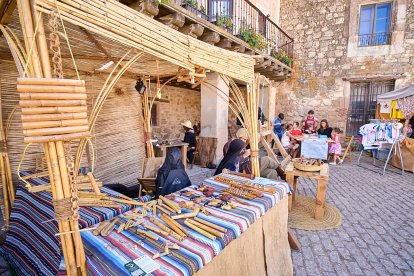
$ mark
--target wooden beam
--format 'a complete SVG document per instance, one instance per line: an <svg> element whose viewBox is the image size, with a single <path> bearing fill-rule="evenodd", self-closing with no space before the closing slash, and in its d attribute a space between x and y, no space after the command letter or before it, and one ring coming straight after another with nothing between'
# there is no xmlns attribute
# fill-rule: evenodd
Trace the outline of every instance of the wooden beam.
<svg viewBox="0 0 414 276"><path fill-rule="evenodd" d="M79 27L81 31L85 33L85 34L91 42L93 42L98 49L106 56L108 60L110 60L114 62L118 61L116 60L112 57L112 56L101 44L90 32L82 27Z"/></svg>
<svg viewBox="0 0 414 276"><path fill-rule="evenodd" d="M202 25L194 23L195 24L190 24L182 27L182 28L179 29L180 32L193 37L196 38L201 37L204 31L204 27Z"/></svg>
<svg viewBox="0 0 414 276"><path fill-rule="evenodd" d="M201 40L209 44L214 45L220 41L220 36L217 32L211 31L206 31L208 32L204 32L200 39Z"/></svg>
<svg viewBox="0 0 414 276"><path fill-rule="evenodd" d="M17 6L17 1L15 0L4 0L0 2L0 16L1 14L0 23L2 25L7 25L10 18L10 17L16 8Z"/></svg>
<svg viewBox="0 0 414 276"><path fill-rule="evenodd" d="M176 30L184 26L185 22L185 17L184 15L177 12L173 13L168 15L157 18L157 20L170 27Z"/></svg>
<svg viewBox="0 0 414 276"><path fill-rule="evenodd" d="M230 50L235 52L244 53L246 51L246 47L242 45L234 43L233 43L230 49Z"/></svg>

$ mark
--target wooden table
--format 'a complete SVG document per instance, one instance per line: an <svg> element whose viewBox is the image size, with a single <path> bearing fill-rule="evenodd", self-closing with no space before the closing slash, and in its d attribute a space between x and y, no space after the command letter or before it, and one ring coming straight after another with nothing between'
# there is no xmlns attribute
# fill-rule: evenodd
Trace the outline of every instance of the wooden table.
<svg viewBox="0 0 414 276"><path fill-rule="evenodd" d="M317 179L316 207L315 212L315 219L321 219L324 217L325 207L325 201L327 185L328 180L329 176L329 168L328 164L324 164L320 172L307 172L296 169L293 165L293 162L290 162L287 166L285 170L286 176L286 180L291 186L293 190L292 196L290 198L289 206L289 210L291 210L293 202L295 201L295 199L297 188L298 178L303 177L313 179Z"/></svg>
<svg viewBox="0 0 414 276"><path fill-rule="evenodd" d="M187 155L188 143L180 142L177 143L168 144L162 145L158 145L162 150L162 156L164 159L166 158L168 149L174 147L179 147L181 148L182 158L183 165L185 170L187 166Z"/></svg>

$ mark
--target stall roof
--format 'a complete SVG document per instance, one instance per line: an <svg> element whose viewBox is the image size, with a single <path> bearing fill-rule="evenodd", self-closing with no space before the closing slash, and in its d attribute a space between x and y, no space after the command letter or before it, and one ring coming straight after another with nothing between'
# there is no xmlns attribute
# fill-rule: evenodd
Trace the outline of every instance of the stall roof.
<svg viewBox="0 0 414 276"><path fill-rule="evenodd" d="M414 83L406 87L389 92L381 95L376 99L381 100L394 100L403 98L407 97L412 96L414 95Z"/></svg>

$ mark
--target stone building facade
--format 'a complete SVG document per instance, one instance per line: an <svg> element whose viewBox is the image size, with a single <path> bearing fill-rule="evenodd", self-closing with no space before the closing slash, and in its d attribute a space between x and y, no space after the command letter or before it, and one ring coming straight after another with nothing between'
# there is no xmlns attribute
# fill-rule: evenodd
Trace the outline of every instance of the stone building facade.
<svg viewBox="0 0 414 276"><path fill-rule="evenodd" d="M294 73L292 77L280 85L277 90L276 113L285 112L288 121L300 120L311 109L315 110L317 117L321 119L326 118L332 126L337 126L344 130L350 126L348 120L352 115L349 107L353 104L352 96L354 85L366 82L374 83L387 81L391 83L390 87L400 88L414 82L414 0L339 0L335 1L281 0L281 27L287 31L295 39L294 54ZM358 45L359 37L360 11L364 5L391 3L389 35L390 42L384 45L364 46Z"/></svg>

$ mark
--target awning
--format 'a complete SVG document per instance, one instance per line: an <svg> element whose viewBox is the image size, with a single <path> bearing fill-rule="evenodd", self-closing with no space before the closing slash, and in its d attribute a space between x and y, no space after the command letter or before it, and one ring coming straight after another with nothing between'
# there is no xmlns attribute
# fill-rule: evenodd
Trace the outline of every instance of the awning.
<svg viewBox="0 0 414 276"><path fill-rule="evenodd" d="M409 86L399 89L383 94L377 97L378 101L395 100L407 97L412 96L414 95L414 84L409 85Z"/></svg>

